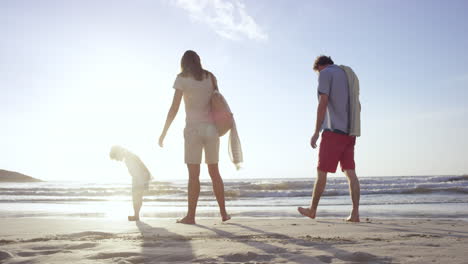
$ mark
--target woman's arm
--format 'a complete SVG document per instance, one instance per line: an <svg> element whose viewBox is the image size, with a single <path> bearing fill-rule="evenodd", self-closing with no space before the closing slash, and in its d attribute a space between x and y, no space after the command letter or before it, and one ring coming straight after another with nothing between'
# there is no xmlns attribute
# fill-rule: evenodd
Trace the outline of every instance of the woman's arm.
<svg viewBox="0 0 468 264"><path fill-rule="evenodd" d="M164 128L159 139L159 146L163 148L163 142L168 130L176 116L180 105L183 93L181 90L175 90L173 98L172 104L167 115L167 116Z"/></svg>

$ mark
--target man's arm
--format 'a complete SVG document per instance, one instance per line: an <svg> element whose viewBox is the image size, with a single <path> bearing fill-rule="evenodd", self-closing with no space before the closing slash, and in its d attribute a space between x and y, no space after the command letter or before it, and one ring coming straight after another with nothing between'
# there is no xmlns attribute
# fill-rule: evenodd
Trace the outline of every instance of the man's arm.
<svg viewBox="0 0 468 264"><path fill-rule="evenodd" d="M319 99L319 103L317 108L317 112L316 125L314 134L311 139L311 144L312 148L316 148L317 147L316 143L319 137L319 133L321 129L323 122L325 118L325 114L327 109L328 101L328 95L326 94L320 94Z"/></svg>
<svg viewBox="0 0 468 264"><path fill-rule="evenodd" d="M316 122L315 133L319 133L321 129L323 122L325 118L325 114L327 109L328 101L329 96L326 94L320 94L318 107L317 110L317 117Z"/></svg>

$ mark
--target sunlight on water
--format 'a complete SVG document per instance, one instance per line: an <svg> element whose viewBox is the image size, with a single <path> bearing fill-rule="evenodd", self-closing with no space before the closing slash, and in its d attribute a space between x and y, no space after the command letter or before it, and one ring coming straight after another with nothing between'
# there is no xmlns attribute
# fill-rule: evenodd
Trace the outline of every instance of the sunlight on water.
<svg viewBox="0 0 468 264"><path fill-rule="evenodd" d="M32 216L49 217L86 217L125 218L133 213L130 184L92 184L57 182L43 182L41 183L7 184L0 185L0 217L28 217ZM376 217L431 217L468 218L468 180L462 177L452 176L427 176L425 177L371 177L361 178L361 210L364 215ZM313 180L307 179L240 179L225 181L226 202L229 212L236 217L253 217L257 216L280 217L298 217L296 206L307 206L310 202ZM173 182L153 182L145 196L141 216L156 218L181 218L187 210L187 181L175 181ZM327 188L320 202L319 213L327 217L343 217L349 212L351 204L346 180L342 178L329 178ZM197 213L198 217L219 217L218 207L212 191L211 181L202 181ZM444 211L439 211L442 206Z"/></svg>

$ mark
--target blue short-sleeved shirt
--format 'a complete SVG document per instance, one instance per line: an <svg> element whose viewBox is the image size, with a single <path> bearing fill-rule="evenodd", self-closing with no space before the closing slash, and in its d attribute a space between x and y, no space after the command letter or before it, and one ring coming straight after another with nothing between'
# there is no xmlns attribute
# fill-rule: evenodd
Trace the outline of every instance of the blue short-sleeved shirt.
<svg viewBox="0 0 468 264"><path fill-rule="evenodd" d="M320 71L318 79L318 94L327 94L329 97L327 109L324 121L322 125L322 129L337 129L347 133L349 133L349 91L346 73L340 67L333 64Z"/></svg>

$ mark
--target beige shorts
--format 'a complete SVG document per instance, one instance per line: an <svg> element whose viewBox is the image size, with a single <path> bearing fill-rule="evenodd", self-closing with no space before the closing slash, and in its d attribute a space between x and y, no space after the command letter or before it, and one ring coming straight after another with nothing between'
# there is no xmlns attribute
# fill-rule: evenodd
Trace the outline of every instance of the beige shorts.
<svg viewBox="0 0 468 264"><path fill-rule="evenodd" d="M187 124L184 130L185 148L185 164L200 164L202 157L202 152L204 149L205 155L205 164L217 164L219 160L219 138L217 130L214 124L208 123L201 123L199 124Z"/></svg>

